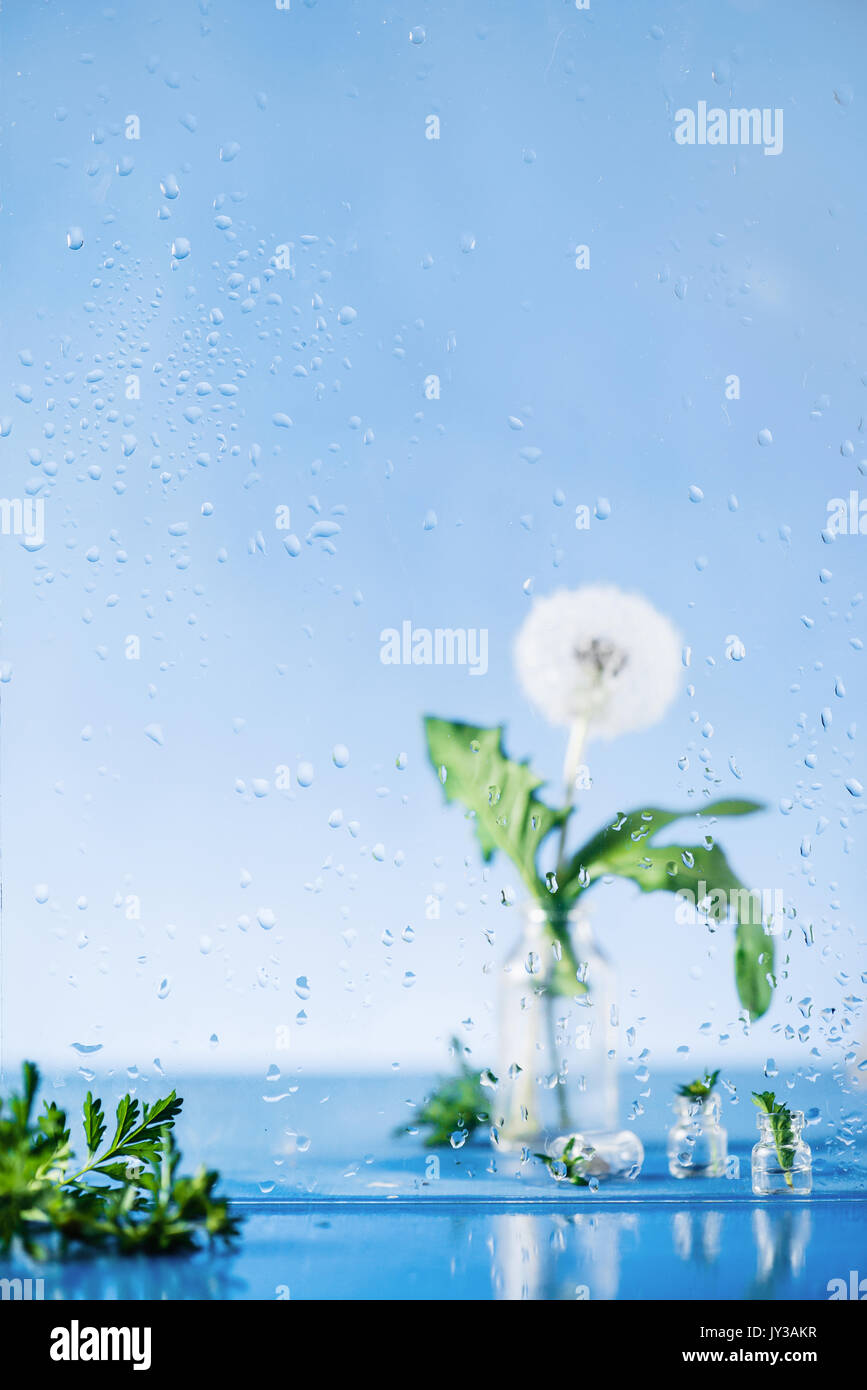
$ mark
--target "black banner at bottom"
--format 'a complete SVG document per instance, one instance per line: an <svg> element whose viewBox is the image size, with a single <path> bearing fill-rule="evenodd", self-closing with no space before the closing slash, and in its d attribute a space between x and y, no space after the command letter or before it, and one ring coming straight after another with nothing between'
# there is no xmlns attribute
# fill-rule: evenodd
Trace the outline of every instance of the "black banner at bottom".
<svg viewBox="0 0 867 1390"><path fill-rule="evenodd" d="M553 1361L563 1373L574 1354L576 1371L588 1353L608 1359L617 1372L665 1373L682 1366L700 1374L711 1365L734 1371L759 1366L767 1373L805 1367L824 1377L844 1369L851 1373L861 1363L865 1326L859 1301L826 1302L583 1302L531 1307L507 1314L516 1349L522 1345L522 1321L534 1336L550 1334ZM234 1371L269 1369L288 1374L293 1345L317 1354L305 1306L294 1302L48 1302L0 1301L0 1331L5 1361L13 1347L23 1352L26 1370L60 1383L71 1376L98 1379L102 1373L152 1375L190 1371L228 1376ZM338 1337L321 1345L320 1355L333 1376L335 1346L358 1371L368 1358L397 1367L404 1343L410 1367L426 1355L462 1361L468 1345L457 1303L448 1303L448 1321L424 1302L402 1302L384 1320L380 1304L371 1304L367 1331L357 1315L346 1319L346 1304L327 1304ZM484 1344L497 1329L498 1306L484 1305ZM480 1307L474 1303L468 1311L478 1334ZM509 1365L495 1366L493 1353L488 1370L510 1373Z"/></svg>

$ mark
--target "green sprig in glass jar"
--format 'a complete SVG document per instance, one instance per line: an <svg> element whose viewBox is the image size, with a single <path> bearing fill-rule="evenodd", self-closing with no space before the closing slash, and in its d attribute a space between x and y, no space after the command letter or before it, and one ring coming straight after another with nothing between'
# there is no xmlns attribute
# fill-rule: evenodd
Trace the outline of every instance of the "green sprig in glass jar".
<svg viewBox="0 0 867 1390"><path fill-rule="evenodd" d="M721 1123L721 1102L715 1088L719 1075L718 1070L679 1088L674 1105L676 1121L669 1132L667 1148L669 1171L674 1178L721 1177L725 1175L727 1156L727 1133Z"/></svg>
<svg viewBox="0 0 867 1390"><path fill-rule="evenodd" d="M754 1194L761 1196L810 1194L812 1186L812 1163L811 1150L801 1136L804 1123L804 1113L791 1110L776 1099L773 1093L753 1093L753 1101L760 1113L757 1118L760 1136L752 1152L752 1185Z"/></svg>

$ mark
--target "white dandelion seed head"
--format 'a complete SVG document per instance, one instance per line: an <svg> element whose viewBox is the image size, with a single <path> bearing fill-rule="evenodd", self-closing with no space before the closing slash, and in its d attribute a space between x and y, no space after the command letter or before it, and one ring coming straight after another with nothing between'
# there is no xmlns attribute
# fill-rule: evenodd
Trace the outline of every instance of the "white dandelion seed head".
<svg viewBox="0 0 867 1390"><path fill-rule="evenodd" d="M673 624L642 596L621 591L616 586L601 584L559 591L536 601L518 633L513 651L520 685L531 703L551 724L569 726L585 721L589 735L609 739L620 734L646 728L662 719L680 689L682 665L680 636Z"/></svg>

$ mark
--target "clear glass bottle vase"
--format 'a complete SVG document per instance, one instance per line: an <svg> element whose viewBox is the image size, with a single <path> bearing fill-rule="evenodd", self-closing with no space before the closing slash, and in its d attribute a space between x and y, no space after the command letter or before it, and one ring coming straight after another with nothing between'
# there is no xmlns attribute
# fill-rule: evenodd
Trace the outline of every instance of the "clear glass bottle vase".
<svg viewBox="0 0 867 1390"><path fill-rule="evenodd" d="M727 1133L721 1124L721 1103L718 1095L712 1094L704 1098L678 1096L674 1102L675 1122L669 1131L667 1148L669 1171L675 1178L710 1177L721 1177L725 1174L727 1155Z"/></svg>
<svg viewBox="0 0 867 1390"><path fill-rule="evenodd" d="M760 1136L752 1151L751 1163L753 1193L761 1196L810 1194L812 1186L812 1161L811 1150L801 1136L805 1117L799 1110L788 1113L788 1123L783 1123L778 1115L759 1113L757 1119Z"/></svg>
<svg viewBox="0 0 867 1390"><path fill-rule="evenodd" d="M548 1141L567 1134L578 1133L587 1138L613 1133L618 1124L617 1022L614 973L596 945L585 912L575 909L566 916L531 902L523 906L523 931L515 950L509 955L501 975L499 1005L499 1065L496 1108L500 1143L506 1146Z"/></svg>

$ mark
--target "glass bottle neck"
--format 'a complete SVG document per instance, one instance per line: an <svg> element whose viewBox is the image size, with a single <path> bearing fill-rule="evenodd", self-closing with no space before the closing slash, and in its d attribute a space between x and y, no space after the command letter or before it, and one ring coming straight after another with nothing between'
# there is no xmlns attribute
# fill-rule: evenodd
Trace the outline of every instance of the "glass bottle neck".
<svg viewBox="0 0 867 1390"><path fill-rule="evenodd" d="M595 944L591 925L586 911L575 907L565 912L558 912L554 904L549 908L533 903L524 903L522 911L524 936L527 941L546 939L552 932L561 933L567 931L573 943Z"/></svg>
<svg viewBox="0 0 867 1390"><path fill-rule="evenodd" d="M797 1142L800 1138L804 1122L803 1112L790 1112L785 1127L785 1131L781 1137L780 1124L781 1116L760 1113L757 1118L761 1139L777 1143L782 1136L784 1142L791 1143Z"/></svg>
<svg viewBox="0 0 867 1390"><path fill-rule="evenodd" d="M675 1110L678 1118L686 1120L700 1118L705 1121L718 1122L721 1115L721 1104L720 1097L714 1094L704 1097L695 1097L677 1096L675 1100Z"/></svg>

